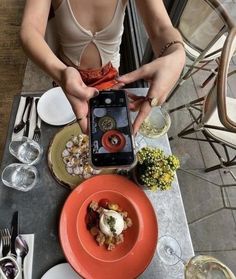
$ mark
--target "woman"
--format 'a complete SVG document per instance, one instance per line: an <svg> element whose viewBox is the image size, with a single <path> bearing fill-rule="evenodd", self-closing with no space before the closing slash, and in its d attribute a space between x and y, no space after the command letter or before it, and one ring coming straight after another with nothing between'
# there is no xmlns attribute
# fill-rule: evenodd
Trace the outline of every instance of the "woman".
<svg viewBox="0 0 236 279"><path fill-rule="evenodd" d="M31 59L53 78L63 89L73 108L83 132L87 132L88 99L97 94L97 89L104 88L103 85L118 88L140 79L145 79L151 83L145 99L132 96L133 101L130 105L131 110L139 108L139 112L133 126L135 134L151 109L153 103L160 105L164 102L180 75L185 62L185 54L180 34L172 25L165 8L162 0L135 0L139 12L149 36L156 59L134 71L116 78L119 66L119 50L123 28L123 22L126 4L128 0L36 0L26 0L20 35L24 49ZM58 57L53 53L45 41L44 37L51 4L54 10L60 42L60 53ZM95 77L95 82L91 81L90 77Z"/></svg>

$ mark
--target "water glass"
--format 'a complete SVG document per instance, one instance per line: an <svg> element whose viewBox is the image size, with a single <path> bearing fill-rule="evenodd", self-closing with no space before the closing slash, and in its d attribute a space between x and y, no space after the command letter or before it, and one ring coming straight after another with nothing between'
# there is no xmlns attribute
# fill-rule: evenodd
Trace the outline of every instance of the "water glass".
<svg viewBox="0 0 236 279"><path fill-rule="evenodd" d="M6 167L5 168L2 173L1 178L4 184L9 187L13 188L17 190L23 191L25 192L31 190L36 184L38 180L38 172L36 168L34 166L30 165L22 164L18 163L14 163L12 164L11 164Z"/></svg>
<svg viewBox="0 0 236 279"><path fill-rule="evenodd" d="M22 136L11 141L9 148L10 153L15 157L21 162L25 164L32 165L38 163L40 159L42 156L43 150L41 146L36 142L26 137Z"/></svg>

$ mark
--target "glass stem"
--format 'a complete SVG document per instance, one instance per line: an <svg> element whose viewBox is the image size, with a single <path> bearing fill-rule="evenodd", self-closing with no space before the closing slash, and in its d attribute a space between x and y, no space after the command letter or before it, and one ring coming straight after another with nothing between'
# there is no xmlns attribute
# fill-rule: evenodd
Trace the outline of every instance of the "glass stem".
<svg viewBox="0 0 236 279"><path fill-rule="evenodd" d="M179 259L183 265L186 265L186 261L184 261L181 257L176 254L172 248L168 246L167 248L166 246L166 252L171 255L173 255Z"/></svg>

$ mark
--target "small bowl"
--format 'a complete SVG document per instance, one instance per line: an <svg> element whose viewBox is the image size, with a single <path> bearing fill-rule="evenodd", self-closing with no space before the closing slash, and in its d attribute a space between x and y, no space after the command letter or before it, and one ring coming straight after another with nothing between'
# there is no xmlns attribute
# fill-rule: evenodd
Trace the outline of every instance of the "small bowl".
<svg viewBox="0 0 236 279"><path fill-rule="evenodd" d="M145 119L140 128L139 133L144 136L150 138L157 138L167 133L171 125L171 119L169 114L163 107L157 106L159 107L153 107L150 113L146 119Z"/></svg>
<svg viewBox="0 0 236 279"><path fill-rule="evenodd" d="M16 279L20 278L20 268L15 258L10 256L7 256L0 259L0 278L5 279ZM9 273L11 270L11 266L16 270L11 274L7 276L7 269ZM7 264L8 266L8 267L6 266ZM9 267L10 264L10 269Z"/></svg>

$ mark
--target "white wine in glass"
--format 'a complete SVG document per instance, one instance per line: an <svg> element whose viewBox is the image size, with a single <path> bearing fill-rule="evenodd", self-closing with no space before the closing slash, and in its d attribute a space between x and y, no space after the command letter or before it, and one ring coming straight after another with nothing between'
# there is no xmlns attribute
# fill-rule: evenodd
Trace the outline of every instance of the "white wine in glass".
<svg viewBox="0 0 236 279"><path fill-rule="evenodd" d="M182 251L178 242L172 236L166 235L160 238L158 242L158 254L160 259L164 264L169 265L174 265L181 261L184 266L185 279L236 279L236 278L232 271L225 265L217 259L211 256L207 255L202 255L194 256L187 262L182 259L181 255Z"/></svg>
<svg viewBox="0 0 236 279"><path fill-rule="evenodd" d="M225 265L217 259L211 256L207 255L199 255L191 258L185 265L185 278L188 279L236 279L236 278L232 271Z"/></svg>

